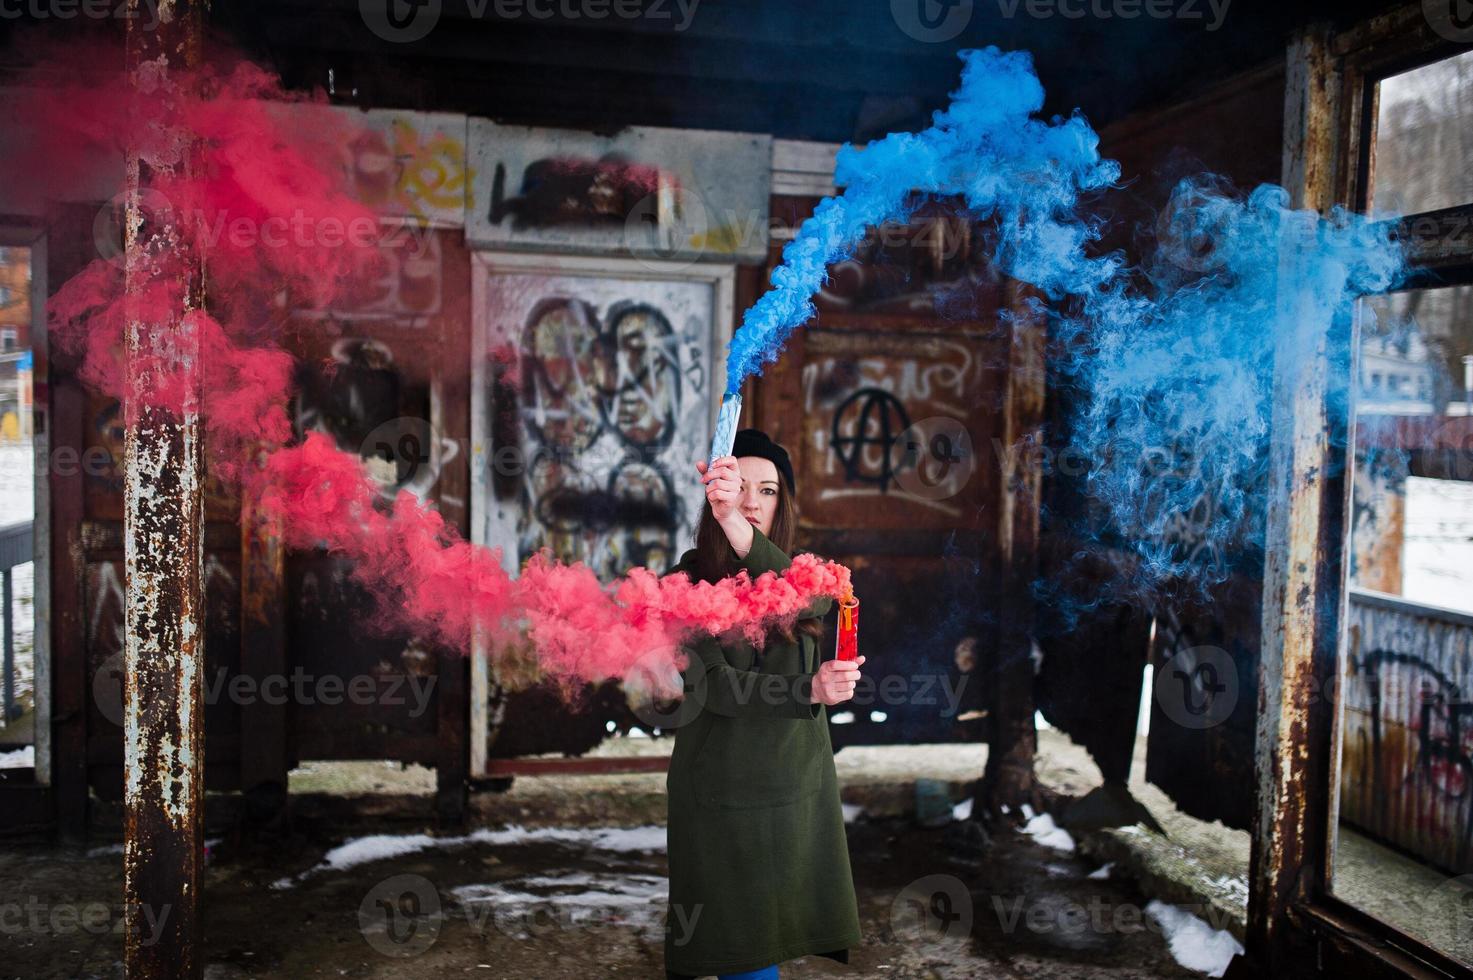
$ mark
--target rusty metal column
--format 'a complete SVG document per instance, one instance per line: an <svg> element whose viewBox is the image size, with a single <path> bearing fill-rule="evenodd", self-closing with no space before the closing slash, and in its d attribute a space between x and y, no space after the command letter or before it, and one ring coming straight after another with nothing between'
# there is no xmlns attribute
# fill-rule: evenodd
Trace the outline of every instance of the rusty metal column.
<svg viewBox="0 0 1473 980"><path fill-rule="evenodd" d="M129 979L200 978L199 901L202 861L203 746L202 469L198 340L184 318L187 311L200 305L201 277L198 259L185 251L179 217L167 211L151 186L156 173L181 173L192 164L190 134L163 129L145 154L139 147L128 147L125 233L127 290L124 525L126 608L124 723L125 757L125 972ZM197 6L187 2L161 3L157 26L135 0L128 0L127 64L133 96L167 111L179 85L178 70L193 64L202 26ZM153 397L164 377L184 382L182 403L160 403ZM176 308L161 310L155 297L159 286L168 287Z"/></svg>
<svg viewBox="0 0 1473 980"><path fill-rule="evenodd" d="M1315 301L1312 291L1296 287L1308 277L1301 267L1313 229L1286 226L1281 241L1263 593L1263 616L1255 751L1256 805L1250 865L1246 953L1270 976L1301 976L1316 963L1316 944L1298 909L1318 898L1325 875L1334 766L1331 738L1335 700L1318 694L1333 688L1344 601L1346 519L1353 420L1348 414L1353 334L1350 323ZM1293 207L1323 212L1345 196L1340 160L1341 79L1325 32L1316 28L1299 35L1289 49L1286 77L1284 180Z"/></svg>
<svg viewBox="0 0 1473 980"><path fill-rule="evenodd" d="M1035 620L1031 588L1036 577L1042 483L1041 448L1046 380L1044 322L1028 312L1029 288L1011 279L1006 286L1007 308L1013 314L1008 326L1008 358L998 420L999 444L1013 450L1012 465L1002 465L996 501L996 560L1002 573L995 597L997 621L988 666L992 688L986 768L974 795L976 815L1005 805L1014 810L1025 804L1037 806L1035 764L1038 737L1035 725L1035 671L1031 653Z"/></svg>

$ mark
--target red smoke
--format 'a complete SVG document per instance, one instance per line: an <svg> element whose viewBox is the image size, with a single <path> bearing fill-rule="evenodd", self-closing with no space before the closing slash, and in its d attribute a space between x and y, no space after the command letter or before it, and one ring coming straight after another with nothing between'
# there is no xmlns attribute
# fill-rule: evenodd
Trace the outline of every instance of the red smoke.
<svg viewBox="0 0 1473 980"><path fill-rule="evenodd" d="M287 405L294 359L277 345L286 316L280 296L306 297L319 308L352 288L379 259L377 216L344 193L326 161L356 137L334 113L306 106L258 67L219 56L197 71L171 66L139 97L121 76L40 88L28 104L31 151L12 160L22 168L44 165L58 180L79 179L104 154L136 148L149 166L141 201L154 229L166 218L174 238L148 237L125 292L123 259L98 259L57 291L47 306L57 349L76 357L81 380L135 410L142 403L178 411L191 399L191 376L181 369L177 352L153 351L144 389L130 391L122 349L129 320L149 325L160 339L183 327L199 342L198 381L214 470L238 481L262 514L277 521L289 548L325 547L354 561L356 577L406 625L453 648L466 649L478 624L498 651L530 636L545 671L565 685L684 665L676 644L689 631L740 632L758 642L772 623L792 620L818 596L837 596L850 585L847 568L800 555L787 573L751 581L745 575L713 585L639 570L606 587L583 565L564 566L540 554L514 579L502 568L500 551L474 547L407 491L386 509L360 461L317 432L292 447ZM208 309L186 314L183 283L202 269ZM194 141L193 167L182 167L180 133ZM84 73L51 62L48 76L81 79ZM268 452L260 469L239 465L263 446ZM310 126L290 116L310 111Z"/></svg>

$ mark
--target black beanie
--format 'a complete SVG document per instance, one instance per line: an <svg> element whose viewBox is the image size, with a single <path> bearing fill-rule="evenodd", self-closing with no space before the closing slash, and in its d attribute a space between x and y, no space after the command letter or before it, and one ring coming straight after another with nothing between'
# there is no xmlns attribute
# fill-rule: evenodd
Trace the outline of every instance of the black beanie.
<svg viewBox="0 0 1473 980"><path fill-rule="evenodd" d="M795 493L794 473L788 453L782 446L772 441L764 431L753 428L738 430L735 436L731 455L735 457L758 457L772 461L783 477L790 493Z"/></svg>

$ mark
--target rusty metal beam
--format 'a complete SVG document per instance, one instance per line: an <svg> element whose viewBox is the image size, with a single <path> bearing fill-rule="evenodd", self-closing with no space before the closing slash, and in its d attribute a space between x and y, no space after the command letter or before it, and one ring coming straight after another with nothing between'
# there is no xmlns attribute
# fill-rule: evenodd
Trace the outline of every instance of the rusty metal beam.
<svg viewBox="0 0 1473 980"><path fill-rule="evenodd" d="M669 756L654 756L536 759L523 758L493 759L486 764L484 773L486 777L550 775L599 775L662 772L668 771Z"/></svg>
<svg viewBox="0 0 1473 980"><path fill-rule="evenodd" d="M242 495L240 525L241 555L241 675L260 679L287 674L287 648L285 556L279 519L263 513L250 494ZM240 787L254 803L246 809L252 821L269 824L282 814L288 801L288 714L286 705L277 699L254 698L240 706Z"/></svg>
<svg viewBox="0 0 1473 980"><path fill-rule="evenodd" d="M203 553L202 432L199 413L199 346L183 315L202 300L199 266L181 254L179 218L143 206L155 173L181 173L191 165L192 147L187 132L166 133L147 153L129 146L126 163L126 366L124 515L126 610L124 712L124 811L125 975L132 980L201 977L199 895L202 876L204 613L202 602ZM136 98L164 102L181 68L195 63L202 27L201 8L190 0L162 3L157 26L139 9L143 0L129 0L126 41L129 82ZM162 277L172 278L181 308L161 313L141 298ZM149 397L166 375L183 378L186 394L181 405L158 404Z"/></svg>
<svg viewBox="0 0 1473 980"><path fill-rule="evenodd" d="M1352 362L1352 328L1346 317L1334 317L1294 287L1303 280L1299 251L1290 243L1281 250L1279 324L1274 371L1260 672L1255 761L1257 791L1250 866L1247 953L1273 976L1290 976L1312 962L1311 939L1296 923L1294 908L1314 902L1322 890L1331 807L1332 705L1317 693L1334 680L1345 584L1344 551L1352 422L1345 409ZM1325 211L1343 195L1341 78L1324 31L1297 36L1288 53L1285 119L1284 182L1294 207Z"/></svg>
<svg viewBox="0 0 1473 980"><path fill-rule="evenodd" d="M997 623L988 657L992 703L987 724L989 747L985 771L976 791L979 813L1005 804L1015 810L1024 804L1037 805L1034 764L1037 747L1032 649L1034 611L1031 590L1037 571L1042 468L1037 448L1042 446L1045 388L1045 326L1041 319L1028 313L1029 289L1016 282L1009 282L1006 302L1013 315L1008 322L1008 350L997 435L1001 445L1018 450L1005 466L997 485L995 555L984 557L984 568L990 558L1001 573L996 577L984 576L984 592L991 591Z"/></svg>

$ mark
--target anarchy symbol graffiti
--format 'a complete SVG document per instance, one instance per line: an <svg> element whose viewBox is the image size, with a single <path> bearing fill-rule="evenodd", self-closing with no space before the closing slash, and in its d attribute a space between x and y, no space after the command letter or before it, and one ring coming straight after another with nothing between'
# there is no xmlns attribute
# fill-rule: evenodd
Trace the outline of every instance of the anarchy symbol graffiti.
<svg viewBox="0 0 1473 980"><path fill-rule="evenodd" d="M887 492L899 468L893 454L896 437L910 428L910 422L901 402L889 392L879 388L869 387L856 390L838 406L833 417L831 439L834 450L844 468L846 482L876 484L882 492Z"/></svg>

